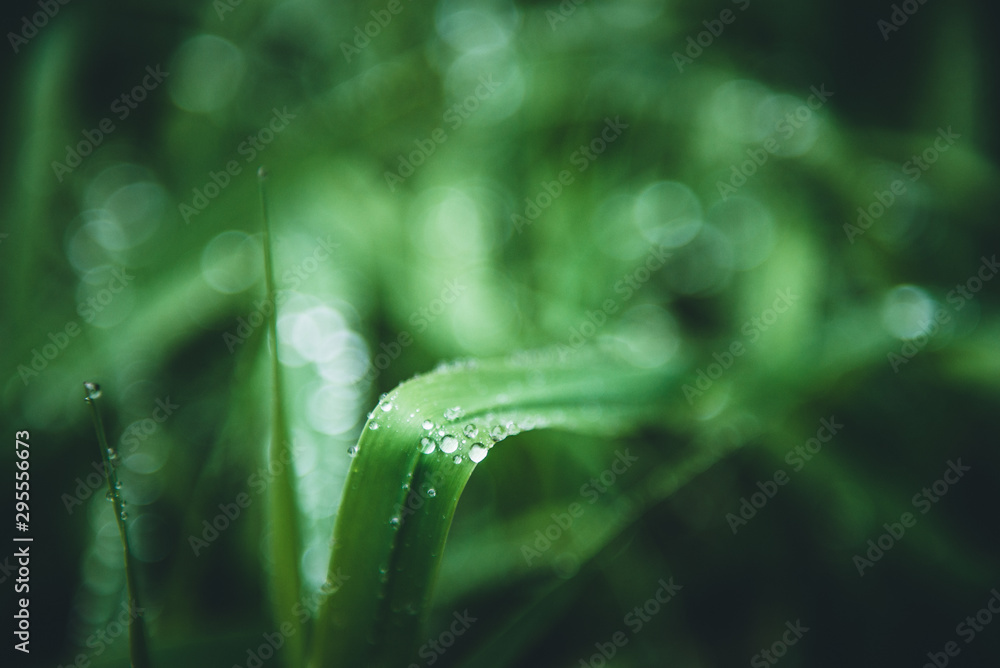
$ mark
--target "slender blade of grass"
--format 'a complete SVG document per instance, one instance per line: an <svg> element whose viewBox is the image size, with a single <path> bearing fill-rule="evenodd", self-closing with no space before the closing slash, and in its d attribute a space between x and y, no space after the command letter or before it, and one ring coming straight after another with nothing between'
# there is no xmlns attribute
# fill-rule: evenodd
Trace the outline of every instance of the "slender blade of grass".
<svg viewBox="0 0 1000 668"><path fill-rule="evenodd" d="M135 566L127 535L125 501L121 492L116 469L118 460L117 450L108 443L97 401L101 393L99 386L95 383L86 382L84 386L85 392L85 400L90 406L106 475L108 494L114 505L114 512L122 544L130 622L128 629L129 633L129 650L130 664L132 668L149 668L150 664L143 613L139 600L138 588L135 578Z"/></svg>
<svg viewBox="0 0 1000 668"><path fill-rule="evenodd" d="M267 173L262 167L258 173L263 223L263 246L265 270L266 299L271 306L267 321L270 344L270 356L272 384L272 423L269 453L269 471L280 471L269 484L267 499L267 521L270 532L269 546L273 567L270 579L273 618L277 628L291 623L292 632L286 638L286 658L288 665L297 666L303 665L304 643L301 620L293 612L300 595L299 553L300 545L300 533L294 483L294 472L283 401L283 384L280 363L278 359L277 318L277 305L270 237L271 233L265 187Z"/></svg>

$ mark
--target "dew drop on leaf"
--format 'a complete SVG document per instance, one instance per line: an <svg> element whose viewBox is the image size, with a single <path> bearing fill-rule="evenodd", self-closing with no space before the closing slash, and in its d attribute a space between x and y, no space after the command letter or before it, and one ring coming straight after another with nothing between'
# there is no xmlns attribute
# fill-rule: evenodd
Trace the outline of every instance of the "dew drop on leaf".
<svg viewBox="0 0 1000 668"><path fill-rule="evenodd" d="M87 393L86 400L90 401L94 400L98 398L102 395L102 391L99 384L91 382L85 382L84 385L86 393Z"/></svg>
<svg viewBox="0 0 1000 668"><path fill-rule="evenodd" d="M453 422L461 418L464 414L464 410L459 406L454 406L456 407L449 408L444 411L444 417L448 422Z"/></svg>
<svg viewBox="0 0 1000 668"><path fill-rule="evenodd" d="M467 437L471 438L475 438L478 434L478 427L474 424L469 423L464 428L464 433Z"/></svg>
<svg viewBox="0 0 1000 668"><path fill-rule="evenodd" d="M387 401L380 404L379 407L382 412L388 412L393 409L393 405L391 401Z"/></svg>
<svg viewBox="0 0 1000 668"><path fill-rule="evenodd" d="M377 421L371 421L367 427L371 430L376 430L380 427Z"/></svg>
<svg viewBox="0 0 1000 668"><path fill-rule="evenodd" d="M436 496L436 490L433 488L428 488L427 493L426 491L427 496L432 498Z"/></svg>
<svg viewBox="0 0 1000 668"><path fill-rule="evenodd" d="M461 455L457 454L453 457L453 462L456 464L460 464L463 460Z"/></svg>
<svg viewBox="0 0 1000 668"><path fill-rule="evenodd" d="M393 516L389 521L390 526L394 528L398 528L400 525L401 521L399 517L398 517Z"/></svg>
<svg viewBox="0 0 1000 668"><path fill-rule="evenodd" d="M489 450L481 443L477 442L472 445L469 452L469 456L470 460L476 463L481 462L486 456Z"/></svg>
<svg viewBox="0 0 1000 668"><path fill-rule="evenodd" d="M354 457L357 453L358 449L356 445L355 445L348 448L347 452L350 457Z"/></svg>
<svg viewBox="0 0 1000 668"><path fill-rule="evenodd" d="M434 452L435 448L435 444L433 440L427 437L423 437L420 442L421 444L421 449L422 453L426 454L430 454Z"/></svg>
<svg viewBox="0 0 1000 668"><path fill-rule="evenodd" d="M490 436L496 441L502 440L505 436L505 431L503 426L499 425L493 427L490 431Z"/></svg>
<svg viewBox="0 0 1000 668"><path fill-rule="evenodd" d="M452 453L458 448L458 439L454 436L450 434L446 434L441 441L440 448L443 453Z"/></svg>
<svg viewBox="0 0 1000 668"><path fill-rule="evenodd" d="M113 501L114 497L112 491L108 490L105 495L106 500L109 501Z"/></svg>
<svg viewBox="0 0 1000 668"><path fill-rule="evenodd" d="M433 430L435 425L434 424L431 420L427 419L423 421L422 425L423 429L429 431Z"/></svg>
<svg viewBox="0 0 1000 668"><path fill-rule="evenodd" d="M123 521L127 520L128 516L126 511L123 510L120 514L120 519Z"/></svg>

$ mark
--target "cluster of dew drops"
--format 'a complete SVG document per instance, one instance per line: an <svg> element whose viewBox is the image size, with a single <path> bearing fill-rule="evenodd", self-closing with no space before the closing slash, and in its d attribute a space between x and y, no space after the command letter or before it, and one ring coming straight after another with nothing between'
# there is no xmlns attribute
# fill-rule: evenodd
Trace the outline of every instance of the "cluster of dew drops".
<svg viewBox="0 0 1000 668"><path fill-rule="evenodd" d="M485 459L490 449L497 443L526 429L538 426L534 419L527 419L522 426L511 420L502 420L490 412L482 420L486 426L481 426L471 421L461 424L466 412L461 406L454 406L444 410L440 420L421 416L419 407L410 413L405 422L419 420L423 432L416 446L424 455L431 455L437 451L450 456L453 463L460 464L464 461L463 450L471 462L477 464ZM383 393L376 408L368 414L367 429L376 430L380 428L377 416L386 415L399 408L394 402L395 397ZM394 515L388 522L393 529L398 529L402 520ZM430 498L436 497L436 490L432 486L423 493ZM358 453L357 445L348 448L348 453L352 458ZM411 484L407 481L403 483L403 489L408 490Z"/></svg>
<svg viewBox="0 0 1000 668"><path fill-rule="evenodd" d="M109 469L108 473L114 490L110 489L106 492L105 497L107 501L114 502L116 494L121 497L120 492L122 485L117 476L116 472L120 462L120 457L116 449L112 447L107 447L106 452ZM99 383L89 382L85 382L84 385L86 393L85 401L92 404L103 395ZM125 509L126 502L124 498L120 498L121 511L120 512L120 519L123 521L129 518Z"/></svg>
<svg viewBox="0 0 1000 668"><path fill-rule="evenodd" d="M453 463L460 464L464 459L462 451L467 446L467 456L471 462L476 463L483 461L492 447L504 438L520 433L522 428L511 420L500 421L492 414L487 414L483 420L492 426L482 428L472 421L462 426L458 424L466 414L461 405L444 409L440 423L429 417L422 419L421 424L424 434L420 438L417 446L423 454L429 455L437 451L452 456ZM380 413L389 413L397 408L392 397L383 394L376 409L369 413L367 429L376 430L381 427L377 418ZM416 408L408 417L407 422L419 418L420 409ZM350 456L355 456L358 450L357 446L352 446L347 450Z"/></svg>

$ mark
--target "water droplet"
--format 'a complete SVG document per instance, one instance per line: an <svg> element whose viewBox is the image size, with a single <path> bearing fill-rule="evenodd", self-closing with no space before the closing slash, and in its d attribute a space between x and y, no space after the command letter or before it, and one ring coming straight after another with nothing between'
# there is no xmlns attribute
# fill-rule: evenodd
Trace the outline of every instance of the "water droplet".
<svg viewBox="0 0 1000 668"><path fill-rule="evenodd" d="M476 463L481 462L486 456L489 450L481 443L477 442L472 445L469 452L469 456L470 460Z"/></svg>
<svg viewBox="0 0 1000 668"><path fill-rule="evenodd" d="M423 429L429 431L433 430L435 425L434 424L431 420L428 419L423 421L422 425Z"/></svg>
<svg viewBox="0 0 1000 668"><path fill-rule="evenodd" d="M433 440L427 437L423 437L420 442L421 444L421 450L423 454L430 454L434 452L435 448L435 444Z"/></svg>
<svg viewBox="0 0 1000 668"><path fill-rule="evenodd" d="M458 439L454 436L450 434L446 434L442 439L440 447L441 451L445 453L452 453L458 448Z"/></svg>
<svg viewBox="0 0 1000 668"><path fill-rule="evenodd" d="M379 428L379 424L375 421L370 421L368 427L371 430L376 430Z"/></svg>
<svg viewBox="0 0 1000 668"><path fill-rule="evenodd" d="M91 382L85 382L84 384L86 396L84 400L89 402L97 399L103 394L99 384Z"/></svg>
<svg viewBox="0 0 1000 668"><path fill-rule="evenodd" d="M111 490L108 490L105 495L106 500L111 501L113 501L114 497L114 496Z"/></svg>
<svg viewBox="0 0 1000 668"><path fill-rule="evenodd" d="M462 456L457 454L453 458L453 463L458 464L462 463Z"/></svg>
<svg viewBox="0 0 1000 668"><path fill-rule="evenodd" d="M391 401L387 401L379 405L380 409L384 412L388 412L392 410L393 409L393 405Z"/></svg>
<svg viewBox="0 0 1000 668"><path fill-rule="evenodd" d="M505 431L503 426L498 425L493 427L490 431L490 436L493 440L498 441L502 440L505 436Z"/></svg>
<svg viewBox="0 0 1000 668"><path fill-rule="evenodd" d="M353 457L357 455L358 449L356 445L355 445L348 448L347 452L350 457Z"/></svg>
<svg viewBox="0 0 1000 668"><path fill-rule="evenodd" d="M122 483L119 481L115 481L113 486L115 490L121 490L122 486Z"/></svg>
<svg viewBox="0 0 1000 668"><path fill-rule="evenodd" d="M123 510L120 514L120 519L123 521L127 520L128 518L127 512Z"/></svg>
<svg viewBox="0 0 1000 668"><path fill-rule="evenodd" d="M464 414L464 410L459 406L454 406L456 407L449 408L444 411L444 417L448 422L453 422L461 418Z"/></svg>
<svg viewBox="0 0 1000 668"><path fill-rule="evenodd" d="M464 433L467 437L471 438L475 438L478 434L478 428L476 425L469 423L464 428Z"/></svg>
<svg viewBox="0 0 1000 668"><path fill-rule="evenodd" d="M398 517L393 516L389 521L390 526L394 528L398 528L400 525L401 521L399 517Z"/></svg>
<svg viewBox="0 0 1000 668"><path fill-rule="evenodd" d="M432 498L436 496L436 490L432 487L433 488L428 488L426 493L428 497Z"/></svg>

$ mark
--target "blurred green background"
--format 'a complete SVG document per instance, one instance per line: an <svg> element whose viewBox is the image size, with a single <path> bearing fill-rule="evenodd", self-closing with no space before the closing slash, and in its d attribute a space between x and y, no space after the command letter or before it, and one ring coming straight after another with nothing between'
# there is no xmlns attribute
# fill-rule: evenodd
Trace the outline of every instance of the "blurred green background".
<svg viewBox="0 0 1000 668"><path fill-rule="evenodd" d="M111 507L87 480L99 455L80 384L101 382L106 423L123 456L122 475L156 665L243 666L271 627L266 600L262 485L268 388L256 170L266 164L280 298L279 357L285 368L303 524L304 596L321 586L351 446L379 394L446 358L499 355L549 345L627 341L639 365L676 369L678 389L657 423L618 442L542 432L508 440L475 472L459 510L444 559L428 638L437 638L464 609L479 620L434 662L440 666L597 666L616 631L628 637L612 666L771 665L761 655L797 620L810 629L780 660L783 666L922 665L953 640L961 650L953 665L992 666L1000 654L1000 620L968 639L955 625L984 608L1000 581L996 514L1000 325L996 275L998 172L996 16L988 3L700 3L657 0L561 2L105 2L5 4L0 229L2 419L12 473L14 431L31 431L33 652L12 665L66 665L81 653L99 665L124 665L125 641L94 641L120 613L124 578ZM192 548L191 538L243 491L254 500L208 547ZM917 523L860 577L855 560L907 511ZM669 467L704 451L719 451L720 461L670 496ZM637 632L625 620L669 578L684 588ZM533 560L523 553L574 502L587 511ZM591 502L584 486L610 468L623 447L639 459ZM935 504L914 499L959 460L970 469ZM832 417L844 427L808 462L794 454ZM744 526L731 516L773 491ZM9 559L0 574L5 597L14 588Z"/></svg>

